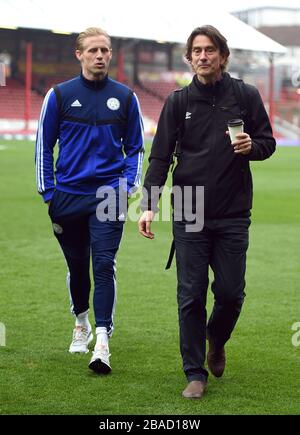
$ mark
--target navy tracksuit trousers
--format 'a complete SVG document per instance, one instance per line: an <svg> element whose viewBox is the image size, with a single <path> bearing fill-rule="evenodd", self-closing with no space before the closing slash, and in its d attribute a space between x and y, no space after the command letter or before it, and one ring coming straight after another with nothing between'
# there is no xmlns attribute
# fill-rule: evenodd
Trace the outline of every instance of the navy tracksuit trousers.
<svg viewBox="0 0 300 435"><path fill-rule="evenodd" d="M73 315L77 315L89 310L89 299L91 287L90 274L90 257L92 257L94 284L94 294L93 299L96 327L106 327L110 336L113 330L113 316L116 298L116 256L123 232L124 219L118 220L120 213L118 195L116 190L116 201L115 218L111 220L100 221L95 213L100 201L95 195L78 195L55 191L49 207L49 213L53 226L54 233L63 251L68 267L70 275L69 288Z"/></svg>
<svg viewBox="0 0 300 435"><path fill-rule="evenodd" d="M240 314L245 295L244 290L245 286L246 254L248 246L248 228L250 224L250 217L224 219L206 220L203 230L199 232L185 232L186 222L173 222L173 231L176 255L178 286L177 290L180 336L180 348L183 361L183 368L188 381L197 380L207 380L208 373L204 366L206 354L206 336L218 346L223 346L230 337ZM214 280L211 287L214 295L214 307L207 323L206 301L209 278L209 265L214 273Z"/></svg>

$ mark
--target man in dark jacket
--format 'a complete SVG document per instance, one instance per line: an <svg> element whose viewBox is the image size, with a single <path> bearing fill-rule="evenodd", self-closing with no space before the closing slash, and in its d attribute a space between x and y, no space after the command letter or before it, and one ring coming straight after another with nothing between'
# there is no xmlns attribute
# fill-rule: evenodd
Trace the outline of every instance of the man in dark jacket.
<svg viewBox="0 0 300 435"><path fill-rule="evenodd" d="M188 185L192 190L192 196L181 204L188 205L194 213L198 208L196 191L199 186L204 186L204 226L197 231L187 229L187 213L183 210L183 219L173 219L173 231L176 255L178 282L178 302L180 333L180 348L183 361L183 367L188 383L182 395L187 398L202 398L209 375L205 367L206 339L210 342L207 357L208 369L217 377L222 376L225 368L225 344L229 339L240 314L245 295L246 252L248 247L248 232L252 203L252 180L249 164L249 160L263 160L271 156L276 146L269 120L259 93L255 87L239 82L240 96L236 90L236 83L225 70L230 52L225 37L211 25L194 29L187 42L186 56L195 73L192 83L185 89L172 93L167 100L162 111L153 143L144 184L145 193L141 205L143 213L139 221L139 231L145 237L153 239L154 235L151 231L151 223L157 210L158 195L152 194L165 184L172 154L179 140L180 148L177 165L173 173L173 185L182 188L183 198ZM206 303L209 265L215 274L212 286L215 302L208 323L206 313ZM237 134L231 142L228 131L228 120L242 118L244 122L244 131ZM180 92L186 92L185 110L182 115L179 108ZM174 193L173 199L178 205L179 201Z"/></svg>

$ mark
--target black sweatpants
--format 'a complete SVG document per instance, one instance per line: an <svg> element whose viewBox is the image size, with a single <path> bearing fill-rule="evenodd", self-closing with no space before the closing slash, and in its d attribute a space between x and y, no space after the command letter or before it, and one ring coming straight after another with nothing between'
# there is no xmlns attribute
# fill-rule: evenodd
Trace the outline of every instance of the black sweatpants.
<svg viewBox="0 0 300 435"><path fill-rule="evenodd" d="M186 222L173 222L173 231L176 253L178 287L177 292L180 335L180 348L183 361L183 368L188 381L197 380L207 380L208 373L204 366L206 353L206 335L218 346L223 346L230 337L240 314L245 295L244 290L245 286L246 254L248 246L248 230L250 223L250 217L224 219L206 220L201 232L186 232ZM209 280L208 275L209 265L214 273L214 280L211 287L214 295L214 307L207 323L206 303Z"/></svg>

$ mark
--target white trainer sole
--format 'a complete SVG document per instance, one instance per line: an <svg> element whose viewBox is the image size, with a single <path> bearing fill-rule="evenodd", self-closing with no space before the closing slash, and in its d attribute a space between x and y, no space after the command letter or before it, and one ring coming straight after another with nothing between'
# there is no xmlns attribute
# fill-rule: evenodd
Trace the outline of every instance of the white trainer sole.
<svg viewBox="0 0 300 435"><path fill-rule="evenodd" d="M73 348L71 343L69 350L69 353L74 354L76 353L81 354L81 353L85 354L89 353L89 350L87 346L90 344L93 339L93 335L92 331L88 337L86 348L85 346L74 346Z"/></svg>

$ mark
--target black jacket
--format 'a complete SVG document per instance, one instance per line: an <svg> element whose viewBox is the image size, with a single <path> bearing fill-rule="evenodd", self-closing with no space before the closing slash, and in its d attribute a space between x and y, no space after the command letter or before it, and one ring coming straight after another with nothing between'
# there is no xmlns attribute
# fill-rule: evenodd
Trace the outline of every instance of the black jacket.
<svg viewBox="0 0 300 435"><path fill-rule="evenodd" d="M258 91L254 86L245 85L247 100L250 104L251 112L244 121L244 129L250 136L252 140L252 149L250 154L246 156L235 154L229 138L226 134L228 120L242 117L239 105L233 89L231 77L228 73L224 73L221 80L212 85L202 85L195 75L188 89L188 98L187 115L184 126L184 131L178 163L173 173L173 186L204 186L204 212L205 218L219 218L249 216L252 205L252 179L248 160L263 160L271 156L276 146L268 116ZM174 92L166 100L160 117L156 134L154 138L149 159L149 165L145 178L144 187L148 192L148 202L144 196L141 206L142 210L154 209L150 192L151 186L164 186L167 177L171 157L175 147L178 123L174 109ZM157 196L153 202L159 201Z"/></svg>

